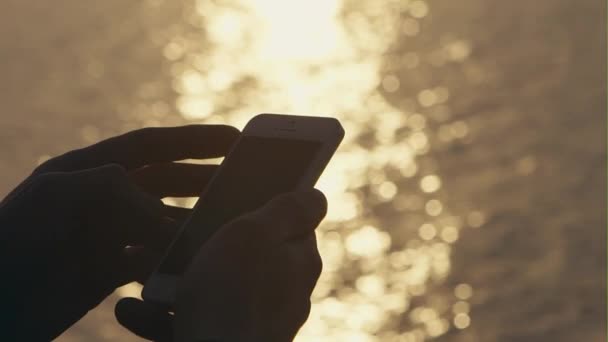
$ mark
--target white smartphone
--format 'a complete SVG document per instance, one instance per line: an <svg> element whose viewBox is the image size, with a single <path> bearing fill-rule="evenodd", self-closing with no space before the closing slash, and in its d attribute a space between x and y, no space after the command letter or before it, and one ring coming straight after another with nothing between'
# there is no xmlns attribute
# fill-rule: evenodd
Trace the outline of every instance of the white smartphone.
<svg viewBox="0 0 608 342"><path fill-rule="evenodd" d="M269 114L259 114L248 122L239 139L233 146L214 176L201 194L192 214L181 228L179 234L172 243L160 265L146 282L142 294L144 300L171 307L175 300L177 283L197 251L221 226L235 218L260 207L279 194L297 190L312 189L343 138L344 131L338 120L333 118Z"/></svg>

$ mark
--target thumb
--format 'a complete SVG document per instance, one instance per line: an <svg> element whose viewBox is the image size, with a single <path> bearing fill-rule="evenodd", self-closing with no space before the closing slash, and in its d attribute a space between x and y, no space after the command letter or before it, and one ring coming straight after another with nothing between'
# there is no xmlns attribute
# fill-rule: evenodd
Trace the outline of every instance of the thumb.
<svg viewBox="0 0 608 342"><path fill-rule="evenodd" d="M174 316L162 308L147 302L134 298L127 297L120 300L115 307L115 315L118 321L121 325L140 337L150 340L157 341L171 341L173 334L173 322Z"/></svg>
<svg viewBox="0 0 608 342"><path fill-rule="evenodd" d="M252 215L265 224L260 225L261 233L266 237L271 239L274 243L278 243L307 236L314 231L326 214L327 210L327 201L323 193L315 189L307 191L286 193L278 196L256 211Z"/></svg>

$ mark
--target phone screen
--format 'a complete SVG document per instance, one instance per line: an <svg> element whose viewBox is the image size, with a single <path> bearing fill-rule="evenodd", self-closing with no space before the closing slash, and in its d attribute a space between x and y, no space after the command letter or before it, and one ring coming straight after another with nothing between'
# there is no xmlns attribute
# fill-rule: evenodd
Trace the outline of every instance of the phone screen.
<svg viewBox="0 0 608 342"><path fill-rule="evenodd" d="M248 136L243 136L229 155L224 161L221 169L199 201L191 217L175 241L159 268L158 273L178 275L182 274L201 245L209 239L221 226L235 218L260 207L279 194L295 190L298 184L315 158L321 147L321 142L316 141Z"/></svg>

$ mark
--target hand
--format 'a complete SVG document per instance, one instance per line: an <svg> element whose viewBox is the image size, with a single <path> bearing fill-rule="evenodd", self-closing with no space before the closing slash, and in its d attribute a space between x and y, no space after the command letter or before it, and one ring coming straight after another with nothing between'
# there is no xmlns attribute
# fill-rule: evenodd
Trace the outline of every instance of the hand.
<svg viewBox="0 0 608 342"><path fill-rule="evenodd" d="M308 192L284 194L278 197L259 210L242 216L223 227L200 250L180 283L174 317L150 304L133 299L124 299L117 305L118 320L133 327L133 331L146 338L162 341L176 341L291 341L308 316L310 308L310 296L321 271L321 260L317 249L314 230L326 213L326 200L318 190Z"/></svg>
<svg viewBox="0 0 608 342"><path fill-rule="evenodd" d="M170 163L177 159L218 157L224 154L238 135L238 130L225 126L187 126L174 128L152 128L135 131L50 160L35 170L33 174L0 203L0 257L4 278L0 285L0 293L4 296L2 305L3 313L0 325L1 340L51 340L77 321L119 286L135 280L145 279L159 261L180 220L189 214L187 210L163 205L159 198L167 196L196 196L215 170L215 166Z"/></svg>

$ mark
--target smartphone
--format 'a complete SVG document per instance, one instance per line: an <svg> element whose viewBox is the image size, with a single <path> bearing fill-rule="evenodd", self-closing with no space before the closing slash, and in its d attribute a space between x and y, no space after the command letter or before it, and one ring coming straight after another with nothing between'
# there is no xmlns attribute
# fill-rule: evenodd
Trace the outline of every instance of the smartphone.
<svg viewBox="0 0 608 342"><path fill-rule="evenodd" d="M171 307L175 300L177 283L198 250L215 232L228 222L246 213L257 209L279 194L299 190L307 190L313 187L339 145L344 135L344 131L339 121L334 118L269 114L260 114L250 120L211 180L203 191L191 215L181 228L160 265L146 282L142 294L144 300Z"/></svg>

